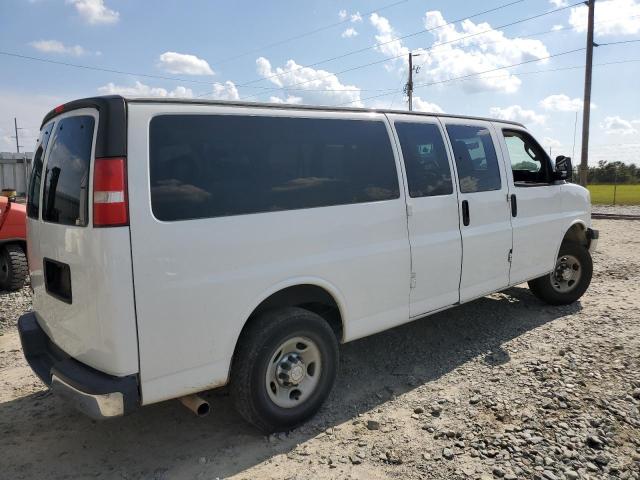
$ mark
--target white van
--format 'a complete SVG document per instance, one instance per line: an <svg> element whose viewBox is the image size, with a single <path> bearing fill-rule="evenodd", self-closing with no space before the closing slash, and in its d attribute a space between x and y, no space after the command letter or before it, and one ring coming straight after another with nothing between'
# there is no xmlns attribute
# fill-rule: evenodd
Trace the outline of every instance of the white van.
<svg viewBox="0 0 640 480"><path fill-rule="evenodd" d="M19 327L25 356L36 373L52 389L94 418L119 416L144 405L180 397L202 414L208 405L192 394L229 384L235 406L246 419L264 431L288 429L310 417L326 399L337 375L339 344L370 335L526 281L535 295L555 306L576 301L587 290L592 274L591 251L599 235L591 226L588 190L565 181L571 173L571 160L559 156L554 167L546 153L521 124L506 121L411 112L162 99L144 99L109 96L74 101L56 108L44 118L28 194L28 254L34 309L20 318Z"/></svg>

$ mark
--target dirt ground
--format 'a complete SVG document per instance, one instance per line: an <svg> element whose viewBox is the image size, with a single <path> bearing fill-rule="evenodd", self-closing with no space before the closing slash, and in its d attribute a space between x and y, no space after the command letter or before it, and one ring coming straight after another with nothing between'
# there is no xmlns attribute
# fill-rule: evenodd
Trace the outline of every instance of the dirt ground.
<svg viewBox="0 0 640 480"><path fill-rule="evenodd" d="M14 325L16 316L29 306L27 290L14 294L0 294L0 455L0 479L58 478L141 479L211 479L220 478L327 479L331 478L380 479L535 478L539 479L618 478L640 479L640 221L594 221L601 234L592 285L580 303L564 307L550 307L536 300L524 285L344 346L338 382L327 404L314 419L291 433L265 437L244 423L235 412L225 390L208 392L213 414L198 419L176 401L146 407L129 416L106 422L92 422L49 393L30 371L23 359Z"/></svg>

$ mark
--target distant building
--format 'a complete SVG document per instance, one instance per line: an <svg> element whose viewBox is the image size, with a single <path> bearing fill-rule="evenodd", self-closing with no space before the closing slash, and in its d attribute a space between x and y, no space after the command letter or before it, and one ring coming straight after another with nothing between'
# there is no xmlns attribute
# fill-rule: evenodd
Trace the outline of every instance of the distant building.
<svg viewBox="0 0 640 480"><path fill-rule="evenodd" d="M26 193L31 162L33 158L33 152L16 153L12 152L0 152L0 189L11 189L16 190L19 196L24 196Z"/></svg>

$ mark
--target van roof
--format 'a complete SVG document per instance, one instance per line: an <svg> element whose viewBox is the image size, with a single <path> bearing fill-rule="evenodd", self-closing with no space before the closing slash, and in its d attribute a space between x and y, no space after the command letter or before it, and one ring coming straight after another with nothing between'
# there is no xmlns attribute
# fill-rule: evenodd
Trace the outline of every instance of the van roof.
<svg viewBox="0 0 640 480"><path fill-rule="evenodd" d="M215 105L280 109L295 110L328 111L356 112L401 114L427 116L431 117L435 116L501 122L516 125L523 127L525 126L518 122L485 117L426 112L388 109L336 106L329 106L279 103L235 101L180 98L136 97L124 97L126 102L137 103L173 103L203 105Z"/></svg>
<svg viewBox="0 0 640 480"><path fill-rule="evenodd" d="M42 126L52 118L60 113L81 108L96 108L100 110L107 110L106 114L110 117L109 112L114 106L121 111L123 103L151 103L174 104L209 105L267 108L276 109L321 111L383 113L406 115L411 115L479 120L504 123L524 127L520 122L485 117L414 111L387 109L350 107L341 107L272 103L216 100L172 98L114 96L99 96L75 100L57 107L49 112L43 120Z"/></svg>

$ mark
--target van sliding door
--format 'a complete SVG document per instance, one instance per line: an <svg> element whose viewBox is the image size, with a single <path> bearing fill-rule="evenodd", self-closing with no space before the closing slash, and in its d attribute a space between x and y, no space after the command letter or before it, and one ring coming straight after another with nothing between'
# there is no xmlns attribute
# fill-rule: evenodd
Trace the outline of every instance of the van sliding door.
<svg viewBox="0 0 640 480"><path fill-rule="evenodd" d="M410 299L410 316L415 317L457 303L459 299L459 288L462 254L458 210L458 200L451 176L452 169L443 138L441 127L437 119L422 116L390 115L395 128L403 159L408 188L407 197L408 224L412 258L412 277Z"/></svg>

